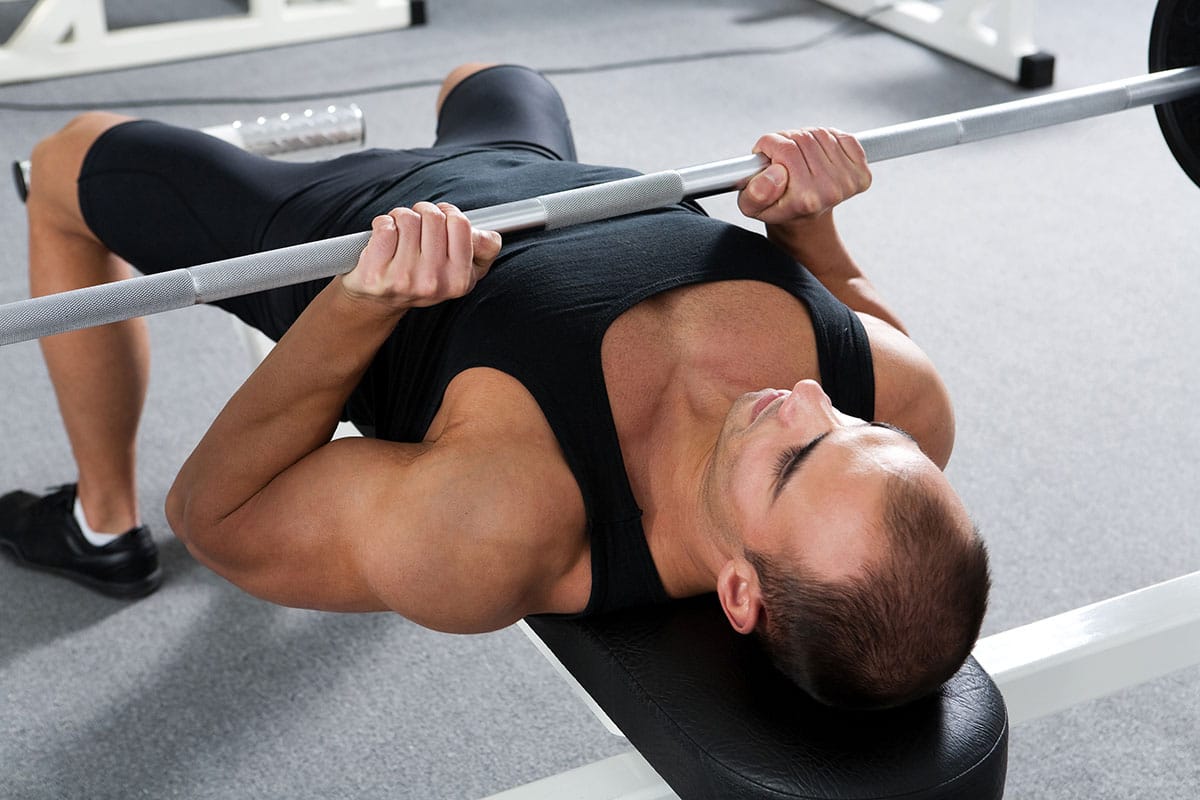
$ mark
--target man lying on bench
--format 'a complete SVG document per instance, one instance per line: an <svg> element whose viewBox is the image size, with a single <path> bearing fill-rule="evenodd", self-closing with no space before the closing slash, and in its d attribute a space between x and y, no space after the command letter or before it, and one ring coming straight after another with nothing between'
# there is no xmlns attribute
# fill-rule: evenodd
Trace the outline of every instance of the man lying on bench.
<svg viewBox="0 0 1200 800"><path fill-rule="evenodd" d="M693 203L592 224L508 237L473 229L460 211L626 176L630 171L578 164L562 100L541 75L521 67L466 65L449 74L439 98L437 143L427 150L371 150L316 164L280 163L254 156L194 131L100 113L82 115L35 148L29 206L32 291L36 296L125 277L130 265L149 273L361 230L374 230L355 270L343 276L219 302L280 344L234 395L181 470L166 502L170 525L198 559L254 595L284 604L343 611L392 610L436 630L470 632L497 629L532 614L591 614L713 592L735 631L760 634L779 668L824 704L862 708L892 707L929 693L957 671L969 654L984 615L988 585L986 552L963 505L942 473L955 437L951 404L936 371L843 248L830 209L870 185L865 156L854 138L825 128L766 135L755 146L773 162L740 193L740 210L767 224L766 238L705 216ZM133 448L148 369L144 321L130 321L44 339L43 348L79 471L77 481L43 498L17 491L0 498L0 541L22 563L66 574L109 594L136 596L155 590L161 579L153 542L138 518ZM372 432L372 438L328 441L340 417Z"/></svg>

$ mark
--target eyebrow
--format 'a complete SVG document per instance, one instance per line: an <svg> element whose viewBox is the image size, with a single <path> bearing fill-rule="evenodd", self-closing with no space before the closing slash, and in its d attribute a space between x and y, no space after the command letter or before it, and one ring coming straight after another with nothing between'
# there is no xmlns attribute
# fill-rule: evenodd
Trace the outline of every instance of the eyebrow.
<svg viewBox="0 0 1200 800"><path fill-rule="evenodd" d="M915 438L910 433L903 429L885 422L879 421L874 421L867 423L868 426L882 428L900 434L914 444L918 444Z"/></svg>
<svg viewBox="0 0 1200 800"><path fill-rule="evenodd" d="M817 445L827 437L832 431L827 431L795 451L785 467L780 473L774 484L772 495L772 504L776 501L805 460L809 457ZM911 442L917 444L915 438L905 430L885 422L873 421L856 427L875 427L891 431L900 434Z"/></svg>

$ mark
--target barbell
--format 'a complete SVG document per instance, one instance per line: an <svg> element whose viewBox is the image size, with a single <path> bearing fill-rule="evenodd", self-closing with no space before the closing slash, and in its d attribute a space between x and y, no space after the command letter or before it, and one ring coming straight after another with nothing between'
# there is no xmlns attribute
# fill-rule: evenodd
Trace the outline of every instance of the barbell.
<svg viewBox="0 0 1200 800"><path fill-rule="evenodd" d="M1200 0L1159 0L1152 24L1149 54L1150 74L874 129L857 134L870 163L1155 104L1158 121L1169 148L1187 175L1200 186ZM353 268L371 233L362 232L0 305L0 346L345 273ZM466 215L476 227L507 233L538 228L553 229L644 211L738 188L767 165L767 158L757 154L607 182L468 211Z"/></svg>
<svg viewBox="0 0 1200 800"><path fill-rule="evenodd" d="M318 148L328 153L331 149L361 147L365 141L365 126L364 115L357 105L352 103L344 105L329 105L324 108L308 109L296 114L285 113L269 118L265 117L202 128L201 132L257 155L280 157ZM23 203L27 198L32 179L30 160L19 160L12 163L12 173L18 196Z"/></svg>

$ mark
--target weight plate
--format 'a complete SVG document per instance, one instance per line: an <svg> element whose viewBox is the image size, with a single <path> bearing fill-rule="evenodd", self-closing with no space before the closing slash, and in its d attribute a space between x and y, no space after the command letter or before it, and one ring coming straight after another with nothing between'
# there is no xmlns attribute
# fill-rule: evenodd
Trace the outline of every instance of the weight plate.
<svg viewBox="0 0 1200 800"><path fill-rule="evenodd" d="M1200 65L1200 0L1160 0L1156 8L1151 31L1149 54L1149 68L1153 71ZM1156 112L1161 130L1171 151L1184 171L1196 184L1200 186L1200 96L1193 96L1157 106Z"/></svg>

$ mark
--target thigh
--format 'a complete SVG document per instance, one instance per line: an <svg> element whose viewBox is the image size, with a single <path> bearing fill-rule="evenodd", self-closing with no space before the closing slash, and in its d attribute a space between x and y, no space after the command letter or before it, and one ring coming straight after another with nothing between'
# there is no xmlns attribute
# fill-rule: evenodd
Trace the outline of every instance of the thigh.
<svg viewBox="0 0 1200 800"><path fill-rule="evenodd" d="M256 156L199 131L138 119L115 126L101 135L88 151L79 174L78 197L84 221L106 247L144 273L156 273L310 241L344 232L335 228L346 207L353 205L361 194L376 192L378 184L410 169L422 158L402 151L365 151L338 159L306 163L284 162ZM215 303L277 340L326 283L326 279L231 298Z"/></svg>
<svg viewBox="0 0 1200 800"><path fill-rule="evenodd" d="M90 230L111 250L145 273L154 273L254 252L272 209L286 190L289 178L286 167L252 155L201 132L146 120L136 120L117 125L103 133L90 148L80 170L77 189L81 213Z"/></svg>
<svg viewBox="0 0 1200 800"><path fill-rule="evenodd" d="M514 146L532 149L560 160L575 161L576 155L568 118L559 94L546 78L536 71L516 65L498 65L472 74L456 86L445 99L438 120L436 147L459 145L474 146Z"/></svg>

